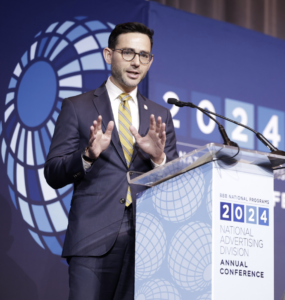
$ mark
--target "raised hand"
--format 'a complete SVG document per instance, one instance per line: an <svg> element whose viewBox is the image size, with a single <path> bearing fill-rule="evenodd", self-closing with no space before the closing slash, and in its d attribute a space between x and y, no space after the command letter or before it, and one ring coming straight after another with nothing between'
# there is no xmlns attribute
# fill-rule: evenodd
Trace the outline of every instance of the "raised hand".
<svg viewBox="0 0 285 300"><path fill-rule="evenodd" d="M156 122L153 113L150 117L150 127L148 133L145 137L141 137L137 130L132 126L130 126L130 130L135 138L136 142L141 149L146 153L150 155L150 157L154 163L159 164L163 162L165 156L164 151L165 144L166 140L165 123L162 123L161 117L158 117Z"/></svg>
<svg viewBox="0 0 285 300"><path fill-rule="evenodd" d="M102 152L109 146L111 139L112 132L114 127L114 122L112 121L109 122L105 133L102 132L102 116L99 116L97 120L95 120L90 128L90 133L89 137L88 150L85 154L86 155L92 159L97 159L101 153Z"/></svg>

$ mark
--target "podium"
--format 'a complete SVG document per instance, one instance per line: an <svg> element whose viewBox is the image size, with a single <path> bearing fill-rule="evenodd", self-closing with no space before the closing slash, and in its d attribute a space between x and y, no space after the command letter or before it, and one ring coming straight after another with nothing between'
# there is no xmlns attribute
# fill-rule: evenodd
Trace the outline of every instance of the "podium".
<svg viewBox="0 0 285 300"><path fill-rule="evenodd" d="M211 143L193 151L186 155L144 174L128 172L129 183L149 186L147 190L137 195L136 208L135 291L135 300L167 299L176 300L230 300L251 300L255 299L274 300L274 219L273 184L274 176L283 176L282 168L285 161L283 157L266 153Z"/></svg>

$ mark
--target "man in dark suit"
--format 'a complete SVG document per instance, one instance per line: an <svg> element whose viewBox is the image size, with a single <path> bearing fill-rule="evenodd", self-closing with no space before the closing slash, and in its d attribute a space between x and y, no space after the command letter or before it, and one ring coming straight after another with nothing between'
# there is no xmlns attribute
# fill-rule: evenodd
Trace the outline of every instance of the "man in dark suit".
<svg viewBox="0 0 285 300"><path fill-rule="evenodd" d="M97 89L75 97L65 99L56 126L50 149L45 166L45 176L48 183L54 188L60 188L71 183L75 185L69 217L69 222L62 255L67 258L69 265L69 280L70 292L69 299L84 300L98 299L106 300L110 299L125 300L134 299L134 240L135 236L134 223L136 194L144 190L144 186L129 186L126 175L128 171L146 172L177 157L175 134L170 111L142 96L137 89L137 85L146 75L153 61L151 53L153 31L139 23L124 23L116 26L110 35L108 48L104 49L103 54L106 62L111 65L111 75L105 83Z"/></svg>

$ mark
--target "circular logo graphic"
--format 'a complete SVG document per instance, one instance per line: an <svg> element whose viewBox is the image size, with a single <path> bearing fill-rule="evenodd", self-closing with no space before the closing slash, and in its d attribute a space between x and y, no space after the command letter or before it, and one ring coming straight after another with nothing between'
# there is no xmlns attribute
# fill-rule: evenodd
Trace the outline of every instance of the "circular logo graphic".
<svg viewBox="0 0 285 300"><path fill-rule="evenodd" d="M191 291L202 291L210 286L211 282L212 258L212 234L211 227L207 224L199 222L192 222L182 227L174 234L169 248L168 259L168 266L173 280L183 289Z"/></svg>
<svg viewBox="0 0 285 300"><path fill-rule="evenodd" d="M152 200L154 207L158 213L161 217L168 221L176 222L182 222L192 217L197 210L200 206L203 198L205 181L202 173L200 169L195 169L190 172L185 173L181 176L175 177L158 185L155 189L153 188Z"/></svg>
<svg viewBox="0 0 285 300"><path fill-rule="evenodd" d="M135 267L136 271L135 275L138 280L141 280L149 277L155 273L160 267L162 262L165 257L166 247L166 235L160 222L156 217L150 214L144 213L137 213L136 222L136 254Z"/></svg>
<svg viewBox="0 0 285 300"><path fill-rule="evenodd" d="M32 44L24 53L16 65L10 80L6 97L4 115L0 124L1 142L1 156L6 168L9 181L9 190L11 199L14 205L20 212L29 232L38 245L45 249L49 249L53 254L61 255L63 243L68 222L68 214L73 190L72 185L56 190L48 186L44 177L44 166L63 99L80 94L98 87L109 76L110 68L105 62L102 55L102 49L107 46L109 34L114 27L112 23L106 23L84 17L77 17L71 20L53 23L47 28L36 35Z"/></svg>
<svg viewBox="0 0 285 300"><path fill-rule="evenodd" d="M135 300L158 300L156 299L163 300L181 300L181 296L177 290L172 284L167 281L163 279L156 279L151 281L144 283L135 296Z"/></svg>

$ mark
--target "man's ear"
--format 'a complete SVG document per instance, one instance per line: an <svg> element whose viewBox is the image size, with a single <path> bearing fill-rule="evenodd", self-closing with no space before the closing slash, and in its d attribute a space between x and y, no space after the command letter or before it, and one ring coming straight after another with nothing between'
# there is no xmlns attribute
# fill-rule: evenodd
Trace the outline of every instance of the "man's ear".
<svg viewBox="0 0 285 300"><path fill-rule="evenodd" d="M110 48L104 48L103 53L104 58L107 64L111 65L112 56L113 52Z"/></svg>

